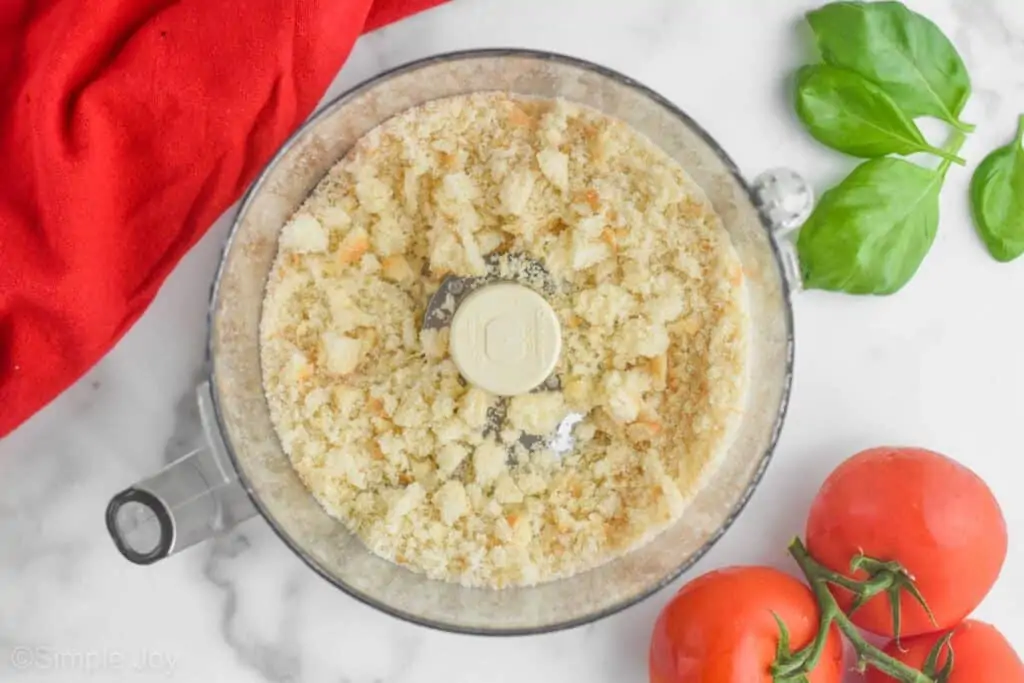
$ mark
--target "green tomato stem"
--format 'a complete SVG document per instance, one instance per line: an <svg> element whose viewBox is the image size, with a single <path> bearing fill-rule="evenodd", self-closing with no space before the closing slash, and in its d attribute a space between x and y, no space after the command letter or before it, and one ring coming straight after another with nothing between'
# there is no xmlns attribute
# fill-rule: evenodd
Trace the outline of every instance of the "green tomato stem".
<svg viewBox="0 0 1024 683"><path fill-rule="evenodd" d="M1016 139L1016 143L1019 148L1024 142L1024 114L1020 114L1018 121L1018 127Z"/></svg>
<svg viewBox="0 0 1024 683"><path fill-rule="evenodd" d="M817 664L824 649L830 629L833 624L841 631L858 655L858 667L870 666L881 671L900 683L936 683L934 679L886 654L863 638L860 632L841 609L829 588L829 584L834 584L850 590L861 590L865 584L850 579L823 566L813 559L799 538L790 542L789 551L805 576L819 605L820 619L818 634L813 642L805 648L795 653L789 661L778 663L773 672L777 683L782 683L809 674Z"/></svg>

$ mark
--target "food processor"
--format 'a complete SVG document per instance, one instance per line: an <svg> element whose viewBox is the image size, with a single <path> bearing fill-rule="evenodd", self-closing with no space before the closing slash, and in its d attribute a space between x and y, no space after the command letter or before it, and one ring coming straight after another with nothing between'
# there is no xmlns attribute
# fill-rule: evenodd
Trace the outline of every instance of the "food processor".
<svg viewBox="0 0 1024 683"><path fill-rule="evenodd" d="M709 549L742 510L769 463L785 414L793 363L793 329L790 295L798 280L792 247L785 234L802 223L813 203L807 185L792 171L772 170L748 184L723 149L694 121L663 97L621 74L575 58L527 50L495 49L455 53L427 58L386 72L348 91L320 110L286 143L249 190L232 225L211 292L206 377L197 392L205 446L184 455L157 474L114 495L105 518L115 545L128 560L142 565L156 562L259 514L263 516L280 539L317 573L346 593L385 612L419 624L457 632L504 635L546 632L587 623L634 604L679 576ZM326 513L303 485L281 447L269 414L261 377L259 330L264 292L281 228L332 166L368 131L400 112L435 99L482 91L501 91L533 98L562 98L585 105L628 123L675 159L707 195L729 235L744 269L749 318L747 402L730 444L687 505L681 518L642 547L587 572L534 586L501 589L473 588L431 579L372 554L341 522ZM459 325L458 311L432 307L423 325ZM464 374L479 373L472 353L461 353ZM537 361L536 380L552 370L549 353ZM453 281L456 294L470 302L473 288Z"/></svg>

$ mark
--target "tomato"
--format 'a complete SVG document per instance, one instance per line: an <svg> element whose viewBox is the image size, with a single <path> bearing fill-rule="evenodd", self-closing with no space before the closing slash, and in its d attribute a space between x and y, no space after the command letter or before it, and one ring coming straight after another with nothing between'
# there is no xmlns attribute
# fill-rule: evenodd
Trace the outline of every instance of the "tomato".
<svg viewBox="0 0 1024 683"><path fill-rule="evenodd" d="M951 643L954 653L954 665L948 683L1024 683L1024 664L1003 635L991 625L976 620L968 620L959 625L954 631ZM887 654L916 669L921 670L928 655L942 635L938 633L903 639L898 647L894 640L884 648ZM866 678L866 683L887 683L894 680L872 668ZM944 649L939 661L939 668L945 664L948 650Z"/></svg>
<svg viewBox="0 0 1024 683"><path fill-rule="evenodd" d="M651 683L771 683L770 667L774 661L780 633L773 612L789 629L791 650L797 650L811 643L818 627L818 608L810 590L791 576L768 567L737 567L708 573L685 585L664 608L655 625L650 649L649 666ZM841 680L842 646L838 631L833 628L820 661L810 677L810 683L837 683Z"/></svg>
<svg viewBox="0 0 1024 683"><path fill-rule="evenodd" d="M969 469L942 455L922 449L880 447L861 452L840 465L825 482L812 504L806 531L807 549L818 562L837 572L849 575L850 560L859 552L882 561L898 561L909 571L937 620L933 625L921 606L905 591L902 596L902 635L907 636L950 629L964 619L985 597L999 574L1007 552L1007 531L999 506L986 484ZM876 634L893 636L888 596L881 594L871 599L851 616L853 623ZM848 609L852 598L847 591L837 588L833 590L841 607ZM853 577L865 579L863 571Z"/></svg>

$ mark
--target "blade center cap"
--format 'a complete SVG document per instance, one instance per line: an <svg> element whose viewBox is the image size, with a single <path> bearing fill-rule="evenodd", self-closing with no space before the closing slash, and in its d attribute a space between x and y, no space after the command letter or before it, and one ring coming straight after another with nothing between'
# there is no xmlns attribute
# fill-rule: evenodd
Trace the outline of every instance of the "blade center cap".
<svg viewBox="0 0 1024 683"><path fill-rule="evenodd" d="M468 296L455 311L450 328L450 353L461 374L468 382L498 396L513 396L529 392L544 382L555 369L561 350L561 331L558 319L550 304L539 294L528 287L514 283L504 282L484 286Z"/></svg>

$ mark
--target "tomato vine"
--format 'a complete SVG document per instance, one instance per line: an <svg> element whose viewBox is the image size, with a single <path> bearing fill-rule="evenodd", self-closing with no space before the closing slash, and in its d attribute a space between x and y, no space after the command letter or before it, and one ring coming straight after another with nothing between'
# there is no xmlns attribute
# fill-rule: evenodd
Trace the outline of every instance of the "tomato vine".
<svg viewBox="0 0 1024 683"><path fill-rule="evenodd" d="M781 620L777 619L780 629L779 648L771 672L776 683L804 683L817 665L833 625L844 635L857 654L859 671L872 667L903 683L943 683L948 680L953 664L952 650L941 669L936 669L940 654L949 644L949 635L939 641L930 654L923 670L914 669L887 654L867 641L839 605L829 587L833 585L853 593L854 599L851 612L876 596L886 594L891 605L894 635L899 638L900 614L900 596L905 590L931 614L912 577L899 563L882 561L862 555L855 556L851 562L851 572L865 571L868 578L859 581L824 567L811 556L798 537L791 542L789 551L806 578L819 605L819 628L815 638L809 645L795 652L790 652L788 632Z"/></svg>

